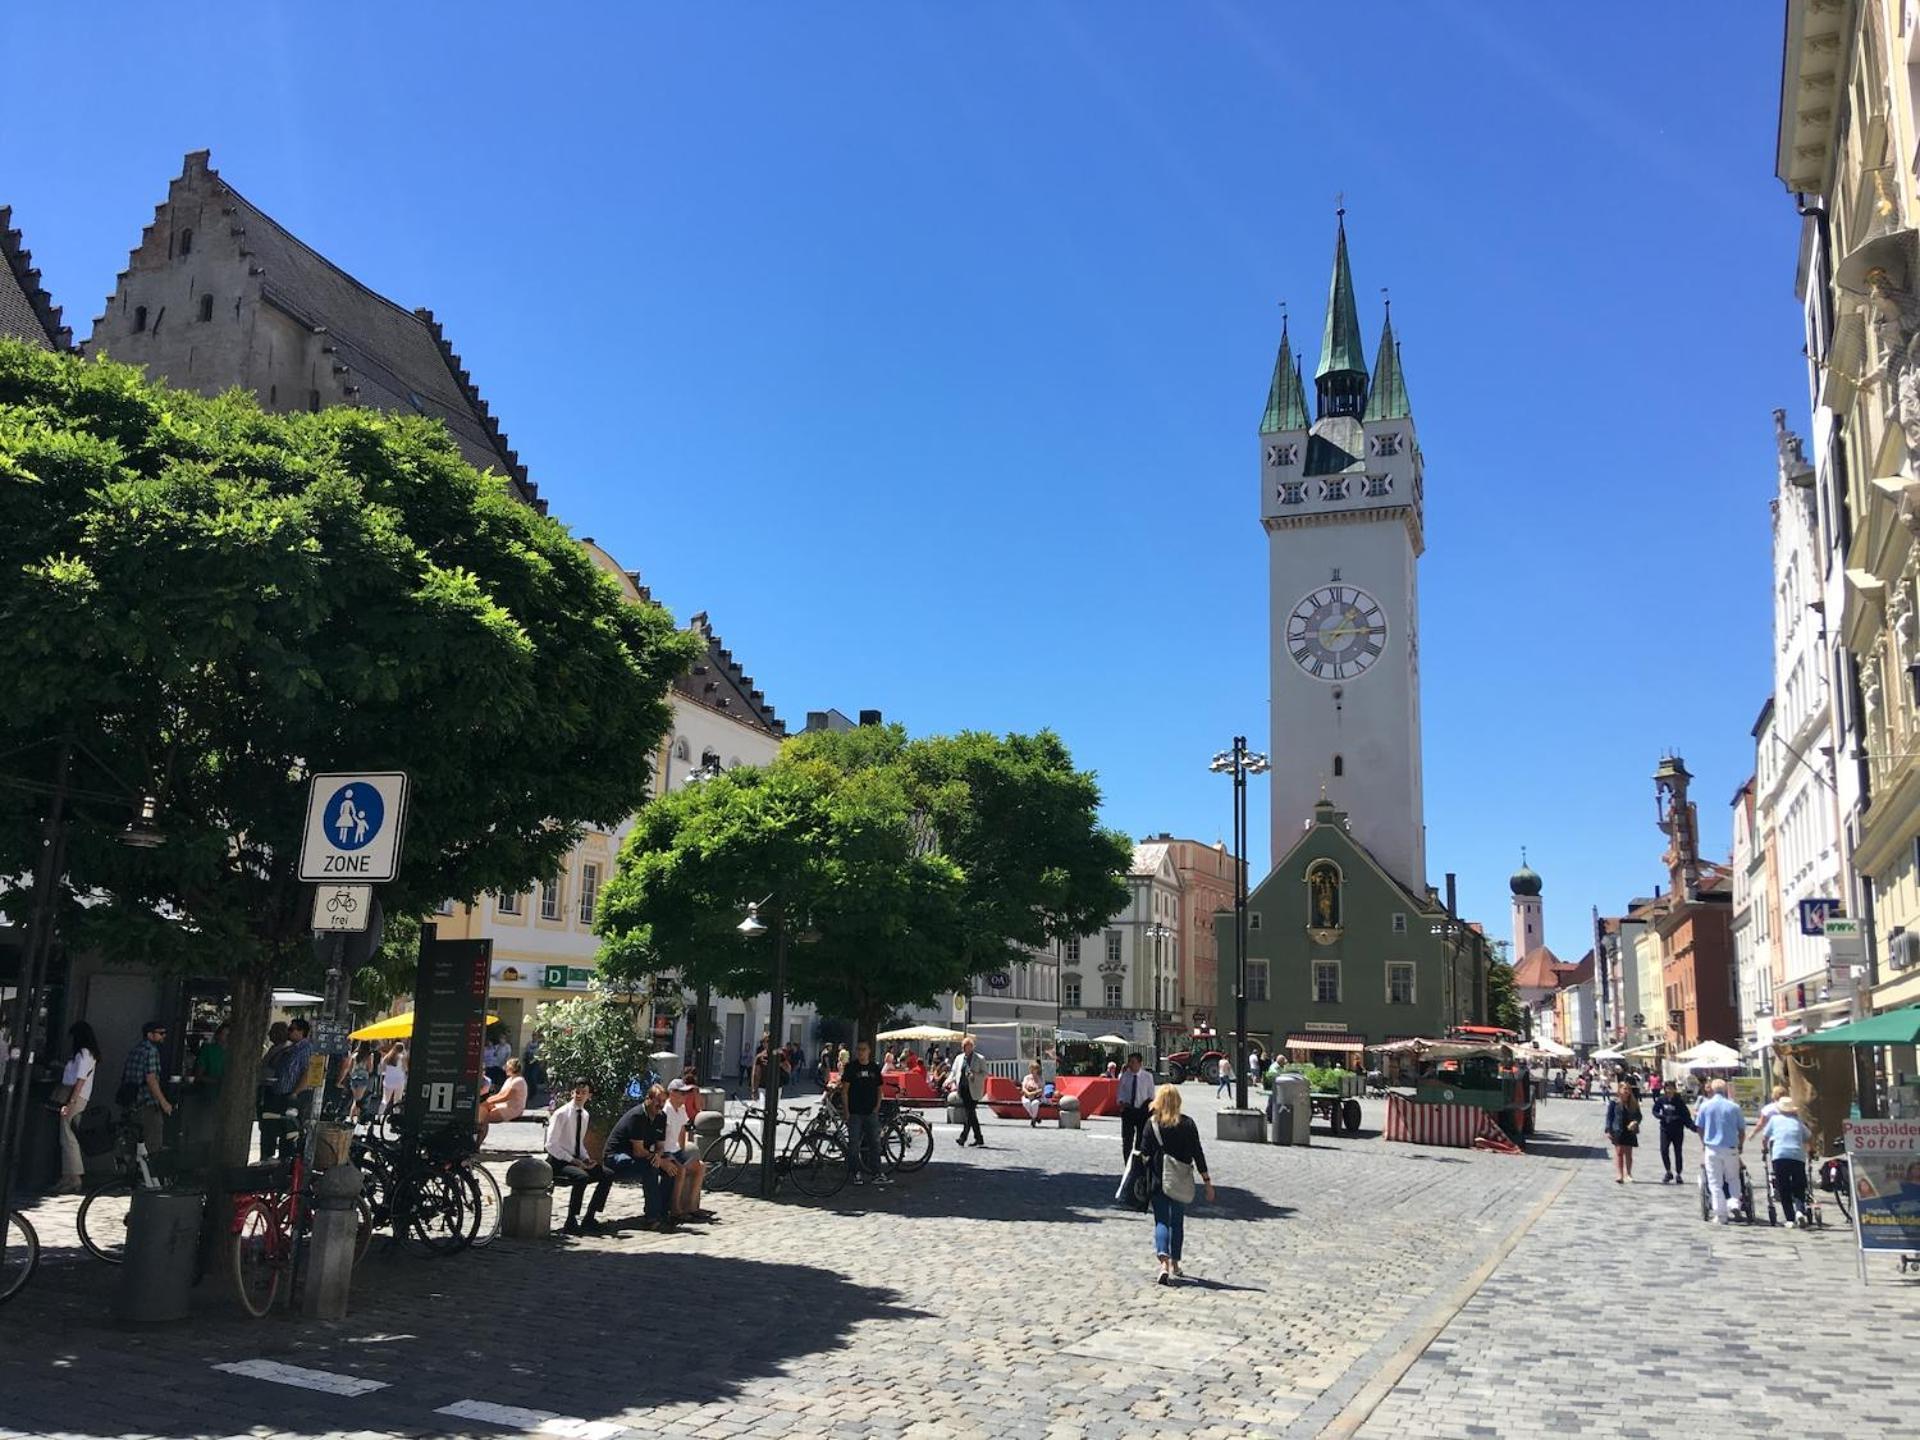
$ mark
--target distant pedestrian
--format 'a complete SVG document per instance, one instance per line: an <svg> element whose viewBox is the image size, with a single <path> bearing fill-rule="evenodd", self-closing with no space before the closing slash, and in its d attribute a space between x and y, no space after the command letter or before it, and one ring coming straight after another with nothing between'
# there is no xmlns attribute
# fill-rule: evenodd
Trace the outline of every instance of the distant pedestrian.
<svg viewBox="0 0 1920 1440"><path fill-rule="evenodd" d="M1147 1121L1150 1106L1155 1094L1153 1077L1143 1070L1143 1055L1137 1051L1128 1055L1126 1067L1119 1075L1117 1102L1120 1113L1123 1166L1127 1163L1138 1148L1140 1135Z"/></svg>
<svg viewBox="0 0 1920 1440"><path fill-rule="evenodd" d="M1694 1117L1703 1148L1703 1169L1714 1212L1713 1223L1725 1225L1728 1221L1730 1206L1741 1195L1740 1156L1746 1136L1745 1118L1737 1103L1728 1098L1726 1080L1716 1078L1711 1085L1711 1095L1699 1108Z"/></svg>
<svg viewBox="0 0 1920 1440"><path fill-rule="evenodd" d="M1614 1149L1616 1183L1632 1183L1632 1163L1641 1121L1641 1111L1638 1097L1630 1084L1624 1079L1617 1084L1614 1098L1609 1101L1605 1117L1605 1132Z"/></svg>
<svg viewBox="0 0 1920 1440"><path fill-rule="evenodd" d="M519 1057L509 1057L504 1064L505 1083L480 1102L477 1120L479 1141L484 1143L491 1125L508 1123L519 1119L526 1109L529 1088L523 1074L524 1067Z"/></svg>
<svg viewBox="0 0 1920 1440"><path fill-rule="evenodd" d="M150 1156L158 1154L164 1147L164 1118L173 1115L174 1107L166 1095L163 1084L164 1071L160 1047L167 1040L168 1028L164 1021L152 1018L142 1026L142 1038L129 1054L123 1066L117 1098L137 1124L141 1140Z"/></svg>
<svg viewBox="0 0 1920 1440"><path fill-rule="evenodd" d="M984 1094L985 1063L975 1054L975 1040L969 1035L963 1039L961 1051L948 1075L947 1088L960 1102L963 1114L962 1129L958 1144L965 1147L969 1133L973 1134L976 1148L984 1148L984 1139L978 1115L978 1105Z"/></svg>
<svg viewBox="0 0 1920 1440"><path fill-rule="evenodd" d="M1196 1195L1196 1177L1210 1204L1216 1199L1198 1130L1191 1118L1183 1116L1179 1087L1167 1083L1154 1091L1140 1145L1154 1221L1154 1247L1159 1266L1155 1284L1170 1285L1182 1275L1185 1211Z"/></svg>
<svg viewBox="0 0 1920 1440"><path fill-rule="evenodd" d="M402 1042L395 1042L385 1053L382 1063L382 1098L379 1113L384 1117L389 1117L404 1105L408 1073L407 1046Z"/></svg>
<svg viewBox="0 0 1920 1440"><path fill-rule="evenodd" d="M1808 1196L1807 1158L1809 1139L1808 1127L1800 1117L1797 1104L1790 1098L1783 1098L1760 1131L1763 1158L1770 1161L1774 1190L1788 1223L1807 1229L1811 1224L1811 1211Z"/></svg>
<svg viewBox="0 0 1920 1440"><path fill-rule="evenodd" d="M482 1051L482 1070L494 1089L498 1089L506 1083L506 1061L514 1054L504 1026L496 1024L488 1030L486 1042Z"/></svg>
<svg viewBox="0 0 1920 1440"><path fill-rule="evenodd" d="M62 1176L55 1193L80 1191L83 1187L85 1176L84 1157L73 1125L87 1109L93 1090L98 1067L99 1043L90 1025L82 1020L69 1027L71 1055L63 1071L61 1083L65 1093L58 1097L58 1135L62 1160Z"/></svg>
<svg viewBox="0 0 1920 1440"><path fill-rule="evenodd" d="M1677 1086L1667 1086L1652 1101L1652 1112L1659 1125L1661 1158L1665 1172L1662 1183L1683 1183L1685 1174L1683 1162L1684 1140L1687 1131L1693 1128L1693 1121L1686 1097Z"/></svg>
<svg viewBox="0 0 1920 1440"><path fill-rule="evenodd" d="M346 1083L349 1095L348 1124L365 1117L370 1117L377 1104L381 1083L379 1060L372 1041L361 1041L354 1053L346 1077Z"/></svg>
<svg viewBox="0 0 1920 1440"><path fill-rule="evenodd" d="M849 1127L848 1163L855 1184L871 1182L883 1186L892 1183L881 1167L879 1117L882 1089L882 1068L873 1062L870 1042L864 1041L858 1043L856 1056L840 1068L838 1084Z"/></svg>
<svg viewBox="0 0 1920 1440"><path fill-rule="evenodd" d="M1028 1072L1022 1083L1021 1103L1030 1120L1031 1128L1038 1128L1040 1112L1045 1093L1045 1087L1041 1075L1041 1068L1038 1060L1030 1063Z"/></svg>
<svg viewBox="0 0 1920 1440"><path fill-rule="evenodd" d="M1231 1060L1223 1054L1217 1062L1217 1072L1216 1099L1227 1092L1233 1084L1234 1073Z"/></svg>

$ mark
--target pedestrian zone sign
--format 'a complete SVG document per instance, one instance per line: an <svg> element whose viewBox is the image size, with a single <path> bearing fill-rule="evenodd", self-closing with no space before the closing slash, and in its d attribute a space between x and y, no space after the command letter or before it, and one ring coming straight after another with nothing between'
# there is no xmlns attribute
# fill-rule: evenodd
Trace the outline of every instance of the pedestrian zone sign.
<svg viewBox="0 0 1920 1440"><path fill-rule="evenodd" d="M404 825L407 777L403 772L327 773L312 777L299 869L300 881L345 884L367 884L392 880L396 874Z"/></svg>

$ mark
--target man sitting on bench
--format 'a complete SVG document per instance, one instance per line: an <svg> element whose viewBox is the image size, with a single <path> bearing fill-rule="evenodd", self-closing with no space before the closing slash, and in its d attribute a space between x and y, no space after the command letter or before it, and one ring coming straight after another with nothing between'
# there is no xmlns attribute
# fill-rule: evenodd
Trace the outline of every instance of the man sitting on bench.
<svg viewBox="0 0 1920 1440"><path fill-rule="evenodd" d="M588 1106L592 1098L591 1083L578 1079L572 1086L571 1099L554 1110L549 1120L546 1139L547 1158L556 1183L571 1186L568 1218L564 1228L569 1234L582 1231L581 1208L590 1181L595 1187L584 1221L585 1230L596 1229L614 1177L606 1167L593 1161L584 1143L589 1121Z"/></svg>

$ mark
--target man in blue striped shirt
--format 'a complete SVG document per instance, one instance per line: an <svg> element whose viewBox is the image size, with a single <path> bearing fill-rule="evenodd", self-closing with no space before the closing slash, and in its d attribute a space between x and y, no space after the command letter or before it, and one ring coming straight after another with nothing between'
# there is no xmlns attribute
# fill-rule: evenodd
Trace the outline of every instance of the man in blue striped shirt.
<svg viewBox="0 0 1920 1440"><path fill-rule="evenodd" d="M1726 1080L1714 1079L1711 1096L1695 1113L1694 1119L1703 1147L1703 1168L1708 1189L1713 1201L1715 1224L1726 1225L1729 1215L1729 1200L1740 1195L1740 1157L1746 1133L1745 1119L1739 1105L1728 1097Z"/></svg>

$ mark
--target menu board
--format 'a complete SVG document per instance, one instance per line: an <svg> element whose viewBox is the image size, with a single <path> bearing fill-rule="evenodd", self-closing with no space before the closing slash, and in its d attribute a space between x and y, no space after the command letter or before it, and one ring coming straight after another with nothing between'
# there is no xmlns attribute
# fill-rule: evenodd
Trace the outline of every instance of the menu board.
<svg viewBox="0 0 1920 1440"><path fill-rule="evenodd" d="M434 926L423 927L404 1109L407 1128L417 1134L460 1128L472 1133L475 1122L492 952L491 939L437 940Z"/></svg>

